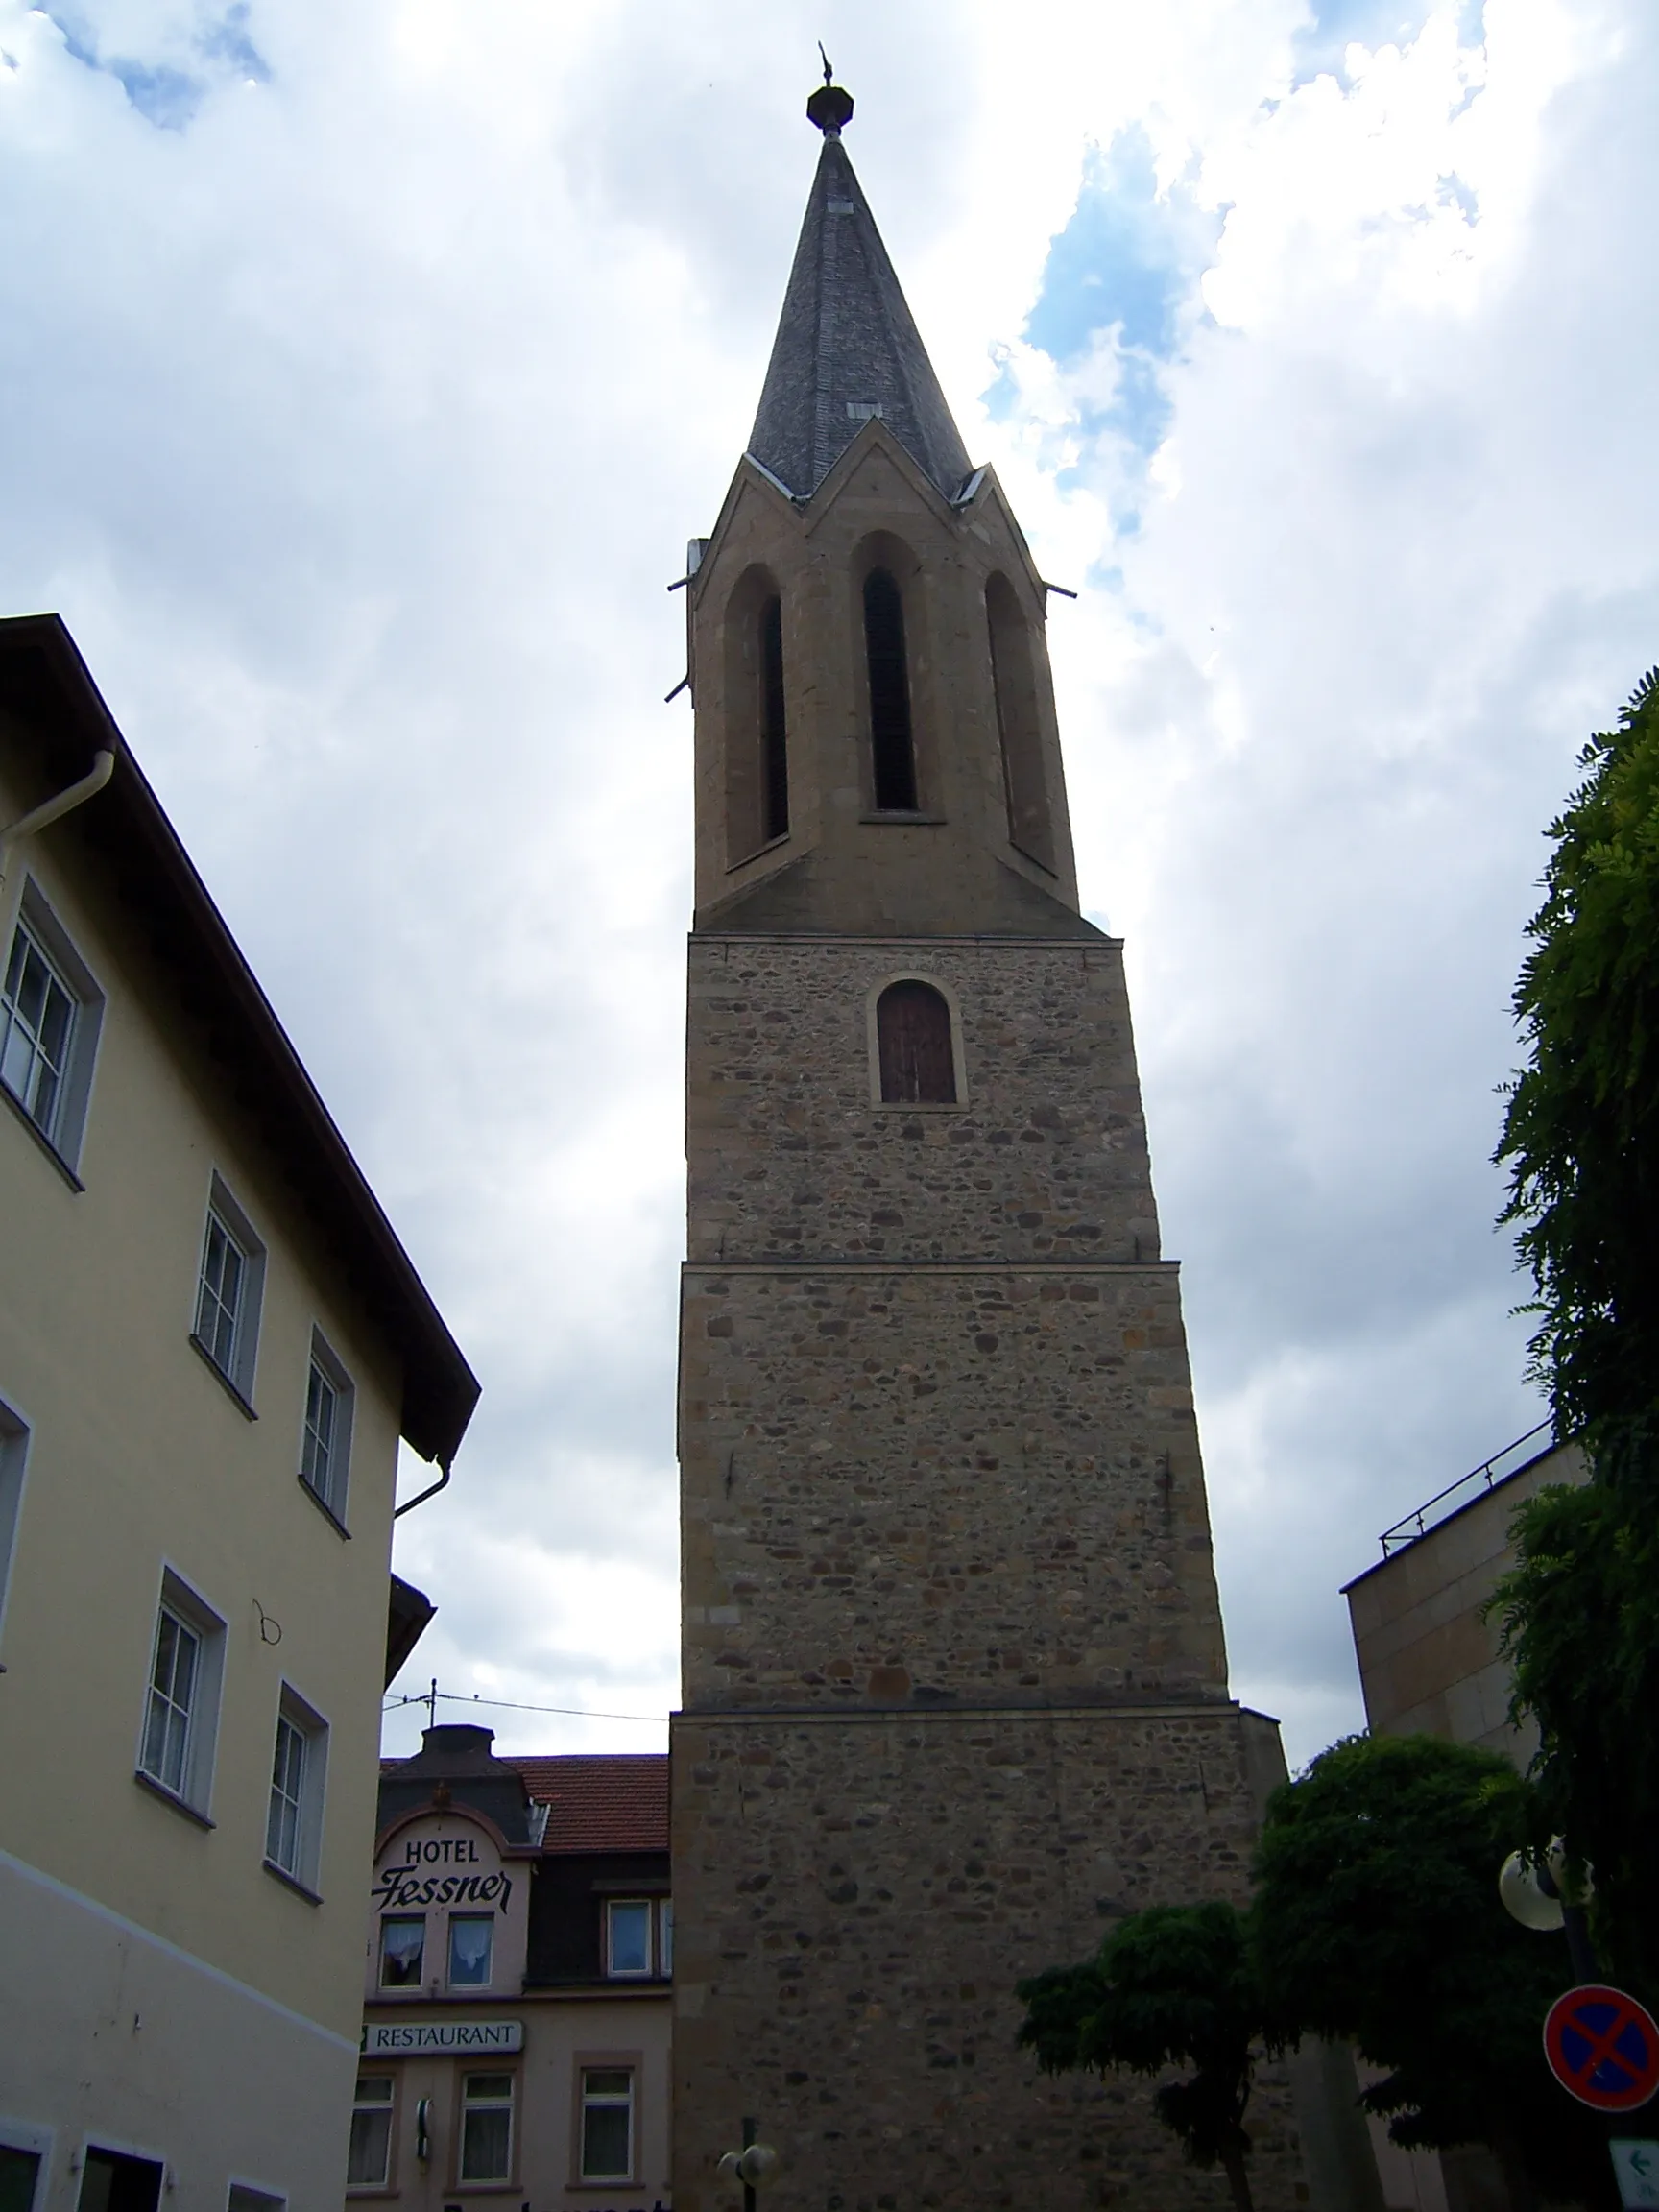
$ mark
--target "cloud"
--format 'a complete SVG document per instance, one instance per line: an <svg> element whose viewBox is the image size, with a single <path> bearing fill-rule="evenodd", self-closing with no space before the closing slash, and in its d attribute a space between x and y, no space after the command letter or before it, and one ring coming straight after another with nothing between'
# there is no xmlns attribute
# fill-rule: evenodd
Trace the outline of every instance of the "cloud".
<svg viewBox="0 0 1659 2212"><path fill-rule="evenodd" d="M1181 1258L1237 1683L1306 1755L1358 1714L1338 1585L1373 1557L1376 1532L1531 1421L1492 1150L1523 925L1575 751L1656 656L1659 553L1651 405L1654 36L1638 0L1306 10L1297 0L1056 6L1030 21L986 6L611 5L296 0L227 10L156 0L44 14L0 0L0 189L14 216L0 277L0 371L17 435L0 459L0 603L60 608L487 1387L451 1489L399 1525L397 1561L443 1608L409 1676L520 1704L662 1713L676 1695L673 1423L684 926L689 907L689 714L661 702L684 667L681 552L711 521L748 430L815 152L801 112L820 33L859 103L850 145L974 456L996 461L1047 576L1094 586L1050 622L1087 903L1126 933L1166 1247ZM638 1744L648 1729L500 1710L508 1745Z"/></svg>

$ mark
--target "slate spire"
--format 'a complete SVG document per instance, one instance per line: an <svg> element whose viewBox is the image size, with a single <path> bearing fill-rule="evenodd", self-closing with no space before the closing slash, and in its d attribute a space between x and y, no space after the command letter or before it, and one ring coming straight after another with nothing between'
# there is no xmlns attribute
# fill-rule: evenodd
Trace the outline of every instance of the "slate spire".
<svg viewBox="0 0 1659 2212"><path fill-rule="evenodd" d="M814 94L806 111L825 136L748 452L797 496L809 497L871 415L878 416L945 497L955 498L972 469L969 458L841 140L841 129L854 111L851 97L827 80Z"/></svg>

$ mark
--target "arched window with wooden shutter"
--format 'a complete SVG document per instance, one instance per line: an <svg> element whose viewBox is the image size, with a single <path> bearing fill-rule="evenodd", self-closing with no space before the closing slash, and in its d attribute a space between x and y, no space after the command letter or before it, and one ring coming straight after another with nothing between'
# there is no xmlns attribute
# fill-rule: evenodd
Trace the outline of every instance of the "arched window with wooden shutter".
<svg viewBox="0 0 1659 2212"><path fill-rule="evenodd" d="M877 1032L881 1100L885 1103L955 1104L957 1096L950 1008L941 991L918 978L893 982L882 992L877 1005Z"/></svg>
<svg viewBox="0 0 1659 2212"><path fill-rule="evenodd" d="M1010 842L1050 874L1055 873L1056 857L1045 770L1035 666L1028 624L1010 580L998 572L988 581L985 594L994 685Z"/></svg>
<svg viewBox="0 0 1659 2212"><path fill-rule="evenodd" d="M917 785L902 598L898 581L888 569L877 566L866 575L862 589L867 661L874 805L878 811L910 812L917 808Z"/></svg>

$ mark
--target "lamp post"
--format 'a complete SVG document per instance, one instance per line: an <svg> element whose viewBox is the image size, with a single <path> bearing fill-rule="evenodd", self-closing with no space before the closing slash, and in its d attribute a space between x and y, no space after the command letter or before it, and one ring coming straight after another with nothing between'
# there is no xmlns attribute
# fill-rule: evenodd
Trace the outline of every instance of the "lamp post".
<svg viewBox="0 0 1659 2212"><path fill-rule="evenodd" d="M756 2189L773 2178L781 2165L780 2153L773 2148L756 2141L756 2121L750 2116L742 2120L743 2150L722 2154L716 2169L724 2178L741 2182L744 2194L744 2212L756 2212Z"/></svg>

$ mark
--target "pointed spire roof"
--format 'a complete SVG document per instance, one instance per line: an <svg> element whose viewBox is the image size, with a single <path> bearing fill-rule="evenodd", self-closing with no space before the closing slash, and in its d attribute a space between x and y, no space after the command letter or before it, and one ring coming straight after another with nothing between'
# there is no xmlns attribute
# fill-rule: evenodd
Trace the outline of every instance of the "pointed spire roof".
<svg viewBox="0 0 1659 2212"><path fill-rule="evenodd" d="M816 93L807 112L826 133L748 451L797 496L809 497L868 419L878 415L945 497L954 498L971 471L971 463L840 137L840 124L851 115L852 100L832 85Z"/></svg>

